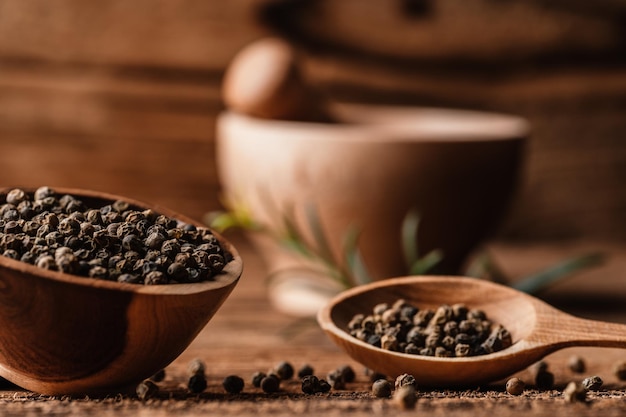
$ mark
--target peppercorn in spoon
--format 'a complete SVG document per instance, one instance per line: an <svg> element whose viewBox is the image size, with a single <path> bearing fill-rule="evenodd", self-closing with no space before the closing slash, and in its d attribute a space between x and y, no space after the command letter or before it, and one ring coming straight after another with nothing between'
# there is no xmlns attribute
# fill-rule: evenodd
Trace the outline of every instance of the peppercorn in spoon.
<svg viewBox="0 0 626 417"><path fill-rule="evenodd" d="M508 287L480 279L460 277L426 276L394 278L350 289L333 298L318 314L318 322L331 339L354 359L372 370L394 377L404 373L412 374L418 383L425 386L442 387L467 387L498 380L523 369L556 350L574 346L589 346L626 348L626 325L589 320L575 317L561 311L536 298ZM350 335L347 329L349 323L355 315L370 312L374 306L383 303L392 303L399 299L403 299L421 309L462 303L469 307L483 310L492 322L502 325L510 332L513 344L509 347L493 353L463 357L438 357L417 355L387 350L373 346Z"/></svg>

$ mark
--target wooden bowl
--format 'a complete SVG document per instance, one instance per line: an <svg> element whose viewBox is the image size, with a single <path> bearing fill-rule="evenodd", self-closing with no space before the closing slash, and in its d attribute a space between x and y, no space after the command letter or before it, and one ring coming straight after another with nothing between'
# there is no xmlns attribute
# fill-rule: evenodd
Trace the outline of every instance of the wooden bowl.
<svg viewBox="0 0 626 417"><path fill-rule="evenodd" d="M402 224L409 211L416 210L420 217L418 244L421 255L438 248L445 254L441 267L448 273L457 273L470 252L495 230L507 209L518 183L529 126L522 118L494 113L432 108L356 105L334 105L330 110L338 123L313 123L263 119L232 112L221 113L217 127L217 155L218 173L226 199L248 210L254 220L279 234L282 216L290 216L294 224L311 240L313 236L306 210L314 209L335 259L344 260L342 249L345 236L352 227L359 230L359 249L371 276L376 280L408 274L400 237ZM253 237L271 272L297 267L298 259L262 235L254 233Z"/></svg>
<svg viewBox="0 0 626 417"><path fill-rule="evenodd" d="M242 261L236 249L227 241L215 234L223 247L233 255L233 259L214 280L192 284L148 285L126 284L82 277L41 269L29 264L0 256L0 375L23 388L45 394L79 394L122 390L150 376L170 363L183 352L216 312L234 288L242 272ZM55 188L56 193L75 195L90 207L99 207L117 200L123 200L140 209L148 209L199 226L197 222L162 207L152 206L126 198L92 191Z"/></svg>

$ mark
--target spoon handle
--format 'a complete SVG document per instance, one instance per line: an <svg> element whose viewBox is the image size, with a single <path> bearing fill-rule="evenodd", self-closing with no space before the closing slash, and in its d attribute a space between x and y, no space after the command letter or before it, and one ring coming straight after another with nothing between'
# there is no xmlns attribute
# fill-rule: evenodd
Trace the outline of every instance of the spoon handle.
<svg viewBox="0 0 626 417"><path fill-rule="evenodd" d="M575 317L567 314L563 314L553 318L556 322L551 323L552 333L550 337L558 347L577 346L590 346L605 347L626 348L626 325L622 324L592 320Z"/></svg>

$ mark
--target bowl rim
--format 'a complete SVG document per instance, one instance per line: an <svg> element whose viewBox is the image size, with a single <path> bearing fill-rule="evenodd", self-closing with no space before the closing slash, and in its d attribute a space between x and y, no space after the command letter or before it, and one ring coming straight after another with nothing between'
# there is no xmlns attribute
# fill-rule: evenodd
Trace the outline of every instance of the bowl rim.
<svg viewBox="0 0 626 417"><path fill-rule="evenodd" d="M500 112L458 108L347 103L331 104L328 110L346 123L332 123L269 119L252 116L231 110L225 110L218 114L217 123L217 131L223 133L230 130L255 132L255 135L264 135L263 140L279 139L286 135L292 142L300 137L326 139L334 141L360 141L388 143L392 142L409 143L454 142L495 142L523 140L531 134L530 122L522 116ZM458 122L463 119L466 126L449 129L449 124ZM434 122L439 123L438 127L433 127ZM293 134L305 131L307 134ZM244 135L229 135L235 137Z"/></svg>
<svg viewBox="0 0 626 417"><path fill-rule="evenodd" d="M144 209L150 209L156 212L199 227L210 230L225 250L229 252L233 258L213 280L203 281L196 283L189 283L154 285L123 283L74 275L61 272L43 269L27 263L0 255L0 275L6 269L44 279L86 287L104 289L123 292L153 295L180 295L201 293L226 287L238 281L243 271L243 263L239 253L232 243L215 231L195 220L162 206L147 203L115 194L84 189L48 186L58 194L69 194L75 196L115 201L120 200L127 202L132 205ZM10 190L18 188L32 194L37 187L21 187L17 186L9 187L0 187L0 195L7 194Z"/></svg>

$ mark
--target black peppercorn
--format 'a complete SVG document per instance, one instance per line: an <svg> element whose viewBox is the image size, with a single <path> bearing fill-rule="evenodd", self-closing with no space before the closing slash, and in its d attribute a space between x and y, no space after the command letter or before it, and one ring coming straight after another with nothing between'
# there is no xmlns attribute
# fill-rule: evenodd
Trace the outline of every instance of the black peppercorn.
<svg viewBox="0 0 626 417"><path fill-rule="evenodd" d="M139 252L143 251L143 243L136 234L126 234L122 239L122 246L126 251L130 251Z"/></svg>
<svg viewBox="0 0 626 417"><path fill-rule="evenodd" d="M265 376L261 381L260 386L263 391L267 393L273 393L278 391L280 386L280 380L276 375L272 374Z"/></svg>
<svg viewBox="0 0 626 417"><path fill-rule="evenodd" d="M11 233L18 233L22 231L22 229L23 225L22 225L16 220L10 220L5 224L4 229L4 233L10 234Z"/></svg>
<svg viewBox="0 0 626 417"><path fill-rule="evenodd" d="M258 371L260 372L255 372L252 376L252 384L253 386L258 388L261 386L261 382L267 375L263 372Z"/></svg>
<svg viewBox="0 0 626 417"><path fill-rule="evenodd" d="M58 257L56 260L57 267L59 271L71 274L74 274L78 272L80 266L79 259L72 253Z"/></svg>
<svg viewBox="0 0 626 417"><path fill-rule="evenodd" d="M316 376L312 375L308 375L303 377L301 381L301 389L303 393L312 395L320 392L320 385L319 380Z"/></svg>
<svg viewBox="0 0 626 417"><path fill-rule="evenodd" d="M46 255L39 257L36 261L36 266L43 269L51 270L55 270L56 268L56 264L53 257L48 255Z"/></svg>
<svg viewBox="0 0 626 417"><path fill-rule="evenodd" d="M162 225L164 228L169 229L176 228L177 224L176 220L166 217L168 216L162 215L158 215L156 219L155 220L155 224Z"/></svg>
<svg viewBox="0 0 626 417"><path fill-rule="evenodd" d="M201 276L199 270L194 268L186 268L187 272L187 281L192 283L196 282L200 282L201 278Z"/></svg>
<svg viewBox="0 0 626 417"><path fill-rule="evenodd" d="M238 394L243 390L244 386L244 380L240 377L236 375L230 375L223 379L222 385L226 392L233 394Z"/></svg>
<svg viewBox="0 0 626 417"><path fill-rule="evenodd" d="M110 225L115 225L115 226L111 228L112 234L113 236L117 229L119 225L123 220L123 218L120 213L118 213L114 211L109 211L108 213L104 214L103 218L105 223L109 224Z"/></svg>
<svg viewBox="0 0 626 417"><path fill-rule="evenodd" d="M19 189L13 189L7 193L6 200L7 204L17 205L26 199L26 194L23 190Z"/></svg>
<svg viewBox="0 0 626 417"><path fill-rule="evenodd" d="M128 202L120 200L116 200L118 201L113 202L112 207L116 212L121 213L129 209L129 206Z"/></svg>
<svg viewBox="0 0 626 417"><path fill-rule="evenodd" d="M102 214L99 210L91 209L87 211L85 215L86 221L94 225L101 225L103 222Z"/></svg>
<svg viewBox="0 0 626 417"><path fill-rule="evenodd" d="M55 193L50 187L44 186L40 186L34 193L34 199L37 200L42 200L48 197L52 197L56 194Z"/></svg>
<svg viewBox="0 0 626 417"><path fill-rule="evenodd" d="M136 390L137 397L141 400L146 400L157 396L159 392L159 388L153 381L149 380L145 380L137 385Z"/></svg>
<svg viewBox="0 0 626 417"><path fill-rule="evenodd" d="M563 392L563 396L566 402L572 403L577 402L585 402L586 400L587 391L581 383L572 381L566 387Z"/></svg>
<svg viewBox="0 0 626 417"><path fill-rule="evenodd" d="M160 271L156 270L150 272L146 275L144 280L144 284L149 285L160 285L167 284L168 280L166 276Z"/></svg>
<svg viewBox="0 0 626 417"><path fill-rule="evenodd" d="M18 204L17 209L21 218L27 220L32 218L36 213L33 207L33 203L27 200L23 201Z"/></svg>
<svg viewBox="0 0 626 417"><path fill-rule="evenodd" d="M409 410L414 409L417 401L417 393L415 388L411 385L405 385L395 390L393 396L393 400L400 409L405 410Z"/></svg>
<svg viewBox="0 0 626 417"><path fill-rule="evenodd" d="M331 385L324 379L320 379L319 382L319 392L322 393L326 393L330 391L331 389Z"/></svg>
<svg viewBox="0 0 626 417"><path fill-rule="evenodd" d="M590 390L599 390L603 384L603 380L598 376L591 376L584 379L583 378L582 384L585 389Z"/></svg>
<svg viewBox="0 0 626 417"><path fill-rule="evenodd" d="M372 388L372 394L376 397L382 398L383 397L390 397L392 393L392 387L390 382L385 379L378 379L373 383Z"/></svg>
<svg viewBox="0 0 626 417"><path fill-rule="evenodd" d="M288 380L292 378L294 374L294 368L289 362L283 361L279 363L274 367L274 371L278 377L282 380Z"/></svg>
<svg viewBox="0 0 626 417"><path fill-rule="evenodd" d="M404 353L413 354L419 354L421 350L422 349L413 343L409 343L404 347L403 351Z"/></svg>
<svg viewBox="0 0 626 417"><path fill-rule="evenodd" d="M535 386L540 390L544 390L551 389L554 383L554 376L551 372L547 371L541 371L536 373L535 378Z"/></svg>
<svg viewBox="0 0 626 417"><path fill-rule="evenodd" d="M14 206L10 205L5 205L3 208L2 215L2 219L6 221L17 220L20 216L18 211Z"/></svg>
<svg viewBox="0 0 626 417"><path fill-rule="evenodd" d="M363 337L365 338L367 343L373 346L377 347L381 347L382 345L382 339L380 335L376 334L371 334L367 333L363 330L360 330L361 334L360 333L361 337L357 334L357 338L364 340L360 338Z"/></svg>
<svg viewBox="0 0 626 417"><path fill-rule="evenodd" d="M158 232L154 232L149 234L145 241L146 246L152 249L157 249L161 247L163 243L166 239L164 235Z"/></svg>
<svg viewBox="0 0 626 417"><path fill-rule="evenodd" d="M425 347L419 351L419 354L423 356L435 356L435 351L434 349L429 347Z"/></svg>
<svg viewBox="0 0 626 417"><path fill-rule="evenodd" d="M179 282L187 282L189 275L189 273L185 267L181 263L174 262L168 266L167 271L167 275L173 279Z"/></svg>
<svg viewBox="0 0 626 417"><path fill-rule="evenodd" d="M24 223L22 230L25 233L30 236L36 236L37 231L40 227L38 222L34 221L31 220Z"/></svg>
<svg viewBox="0 0 626 417"><path fill-rule="evenodd" d="M58 227L58 231L64 235L77 235L80 231L81 227L79 222L73 219L68 217L60 221Z"/></svg>
<svg viewBox="0 0 626 417"><path fill-rule="evenodd" d="M395 381L395 388L396 390L402 387L407 386L411 386L415 388L417 388L417 383L413 375L407 374L406 373L397 377Z"/></svg>
<svg viewBox="0 0 626 417"><path fill-rule="evenodd" d="M89 270L88 274L90 278L105 279L108 277L108 273L107 269L101 266L92 266Z"/></svg>
<svg viewBox="0 0 626 417"><path fill-rule="evenodd" d="M619 361L621 362L617 362L614 366L614 373L616 377L620 380L626 380L626 361Z"/></svg>
<svg viewBox="0 0 626 417"><path fill-rule="evenodd" d="M173 239L178 239L182 238L184 234L185 234L183 230L179 228L172 228L167 231L168 238Z"/></svg>
<svg viewBox="0 0 626 417"><path fill-rule="evenodd" d="M297 374L300 379L301 377L301 379L306 376L312 375L314 374L314 370L312 366L308 364L305 364L300 367Z"/></svg>
<svg viewBox="0 0 626 417"><path fill-rule="evenodd" d="M342 373L338 370L334 370L328 374L326 379L329 384L333 389L338 390L342 390L346 388L345 382L346 382Z"/></svg>
<svg viewBox="0 0 626 417"><path fill-rule="evenodd" d="M1 254L4 256L13 259L17 260L20 257L18 252L15 250L11 249L7 249Z"/></svg>
<svg viewBox="0 0 626 417"><path fill-rule="evenodd" d="M222 255L218 254L209 254L208 257L208 266L209 264L211 270L219 272L219 271L223 270L224 267L226 263L224 258Z"/></svg>
<svg viewBox="0 0 626 417"><path fill-rule="evenodd" d="M391 334L383 334L380 339L381 348L386 350L397 351L398 349L398 340L396 336Z"/></svg>
<svg viewBox="0 0 626 417"><path fill-rule="evenodd" d="M380 303L373 307L373 311L374 315L382 315L385 311L389 309L389 305L386 303Z"/></svg>
<svg viewBox="0 0 626 417"><path fill-rule="evenodd" d="M36 255L30 252L26 252L20 257L20 261L23 262L30 264L34 264L36 257Z"/></svg>
<svg viewBox="0 0 626 417"><path fill-rule="evenodd" d="M207 383L205 375L201 373L197 373L190 376L187 386L189 391L193 393L200 393L204 391L207 387Z"/></svg>
<svg viewBox="0 0 626 417"><path fill-rule="evenodd" d="M362 322L365 316L364 314L356 314L350 321L348 324L348 330L356 330L360 328L361 328Z"/></svg>
<svg viewBox="0 0 626 417"><path fill-rule="evenodd" d="M118 282L123 283L138 284L143 283L144 279L142 276L134 274L127 273L123 273L118 276L117 279Z"/></svg>
<svg viewBox="0 0 626 417"><path fill-rule="evenodd" d="M439 346L435 348L434 356L437 357L452 357L453 355L453 353L448 350L444 347L443 346Z"/></svg>
<svg viewBox="0 0 626 417"><path fill-rule="evenodd" d="M509 394L514 395L520 395L524 392L525 386L525 384L521 379L513 377L515 378L510 378L506 383L506 390Z"/></svg>
<svg viewBox="0 0 626 417"><path fill-rule="evenodd" d="M586 369L586 365L584 361L580 356L575 355L570 357L568 362L568 366L571 371L575 373L584 373Z"/></svg>
<svg viewBox="0 0 626 417"><path fill-rule="evenodd" d="M350 383L354 381L356 377L356 375L352 367L348 365L341 365L337 370L342 376L345 382Z"/></svg>
<svg viewBox="0 0 626 417"><path fill-rule="evenodd" d="M196 359L191 360L188 365L188 371L190 375L194 375L198 374L205 375L206 367L204 361L198 358L194 358Z"/></svg>
<svg viewBox="0 0 626 417"><path fill-rule="evenodd" d="M161 253L168 257L172 259L174 259L176 255L180 252L180 245L176 239L172 239L165 241L161 246Z"/></svg>
<svg viewBox="0 0 626 417"><path fill-rule="evenodd" d="M379 372L374 371L368 368L365 368L365 375L369 377L370 382L374 382L379 379L387 379L386 375L383 374Z"/></svg>

